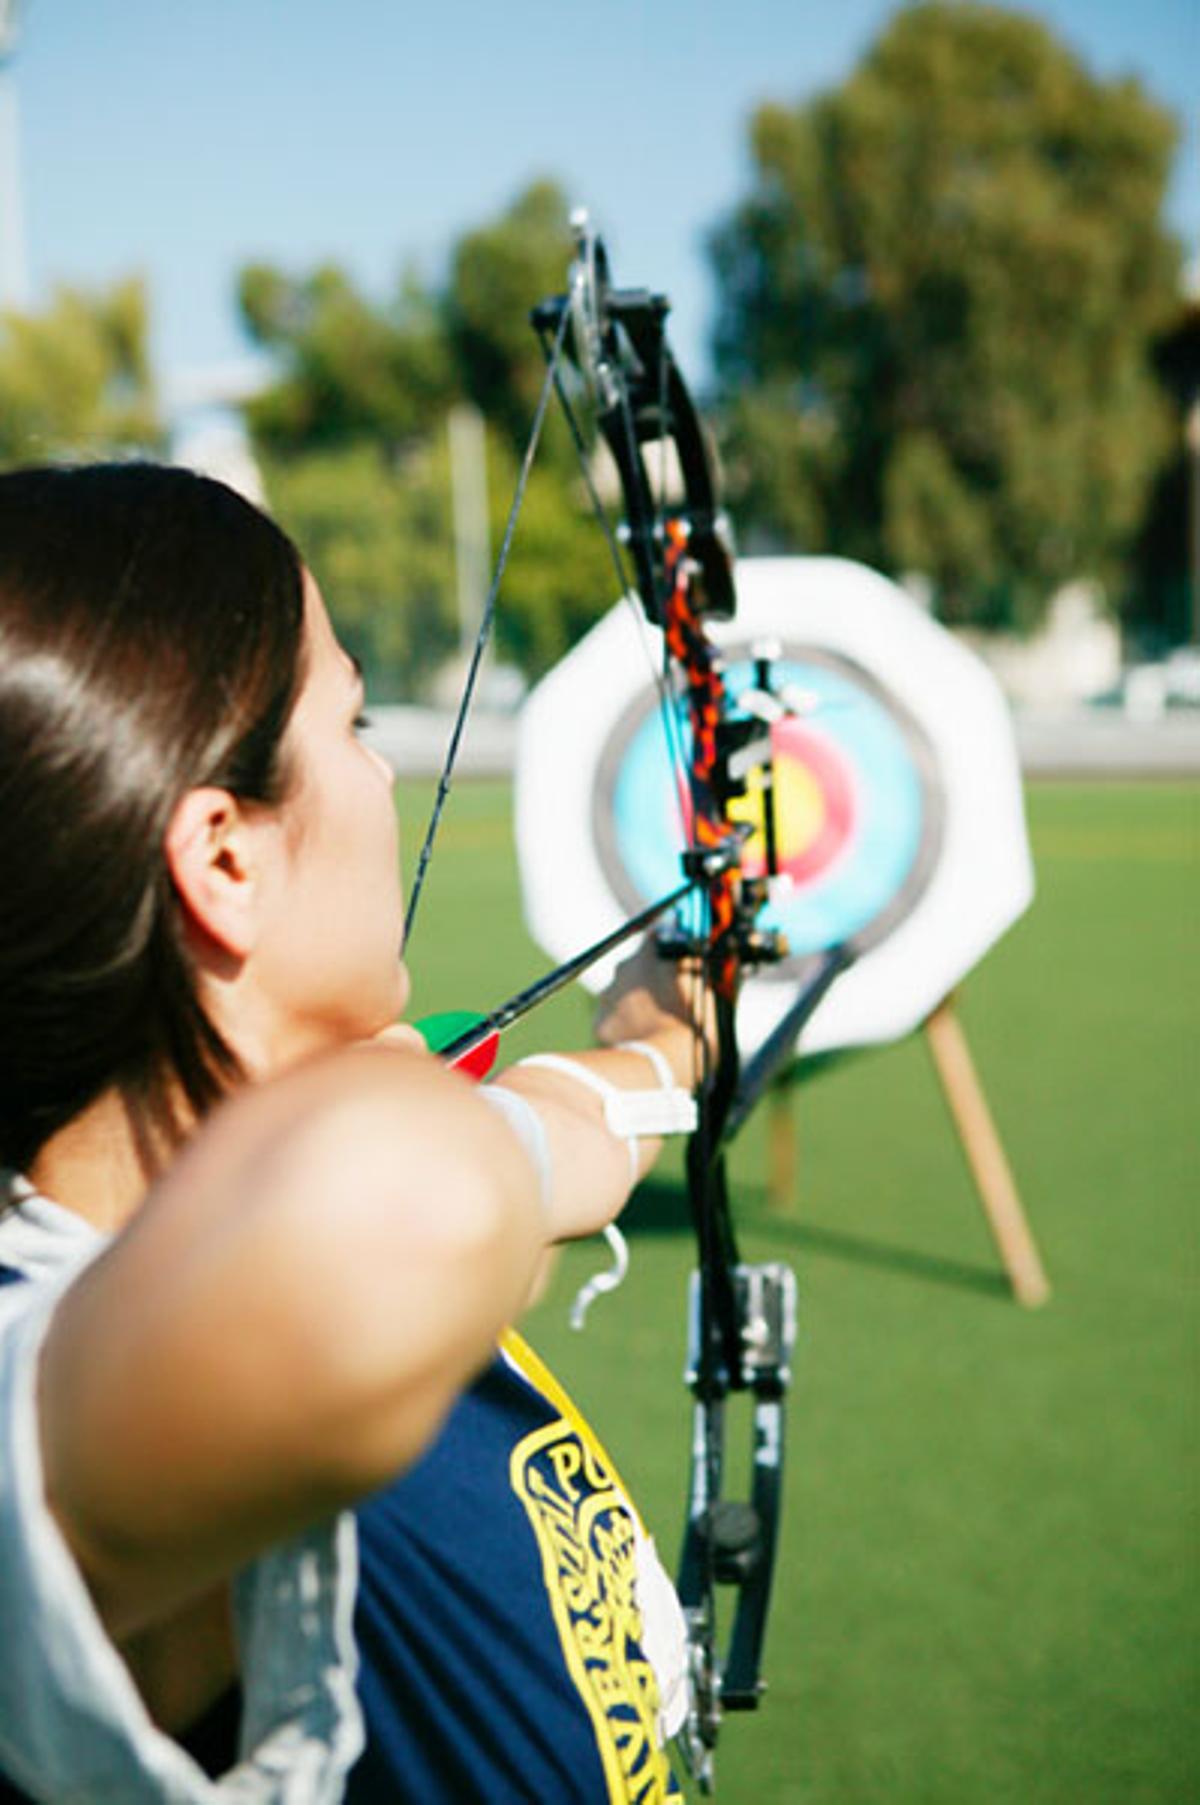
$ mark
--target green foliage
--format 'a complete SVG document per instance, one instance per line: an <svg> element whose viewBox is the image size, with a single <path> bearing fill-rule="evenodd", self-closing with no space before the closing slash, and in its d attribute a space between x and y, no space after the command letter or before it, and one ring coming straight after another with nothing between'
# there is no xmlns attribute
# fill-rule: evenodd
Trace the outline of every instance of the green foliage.
<svg viewBox="0 0 1200 1805"><path fill-rule="evenodd" d="M391 700L430 674L454 646L452 543L449 504L448 459L444 433L410 450L404 458L390 462L367 440L288 458L260 452L264 480L275 516L296 541L317 578L345 646L362 662L374 700Z"/></svg>
<svg viewBox="0 0 1200 1805"><path fill-rule="evenodd" d="M255 443L280 455L297 455L368 440L392 453L433 430L457 388L436 304L412 275L406 277L394 302L378 309L357 293L342 271L325 265L306 278L291 280L267 266L251 265L239 278L239 300L243 319L258 344L281 354L283 369L278 382L248 405L247 418Z"/></svg>
<svg viewBox="0 0 1200 1805"><path fill-rule="evenodd" d="M1200 406L1200 299L1194 297L1184 302L1153 350L1155 367L1174 414L1176 428L1170 453L1157 474L1135 548L1133 586L1137 624L1143 649L1151 654L1200 634L1200 596L1195 595L1189 532L1196 504L1192 499L1197 451L1189 443Z"/></svg>
<svg viewBox="0 0 1200 1805"><path fill-rule="evenodd" d="M530 676L539 676L566 653L616 597L615 579L602 536L587 508L581 480L570 480L550 460L535 469L525 496L511 564L505 580L497 615L497 645L507 658ZM516 472L516 462L494 446L493 470L493 543L497 545Z"/></svg>
<svg viewBox="0 0 1200 1805"><path fill-rule="evenodd" d="M37 314L9 312L0 317L0 462L11 464L75 456L94 457L159 449L162 438L147 355L146 295L140 279L128 279L97 295L62 286L47 309Z"/></svg>
<svg viewBox="0 0 1200 1805"><path fill-rule="evenodd" d="M501 218L463 237L454 250L445 307L447 328L467 395L518 451L523 445L542 383L545 365L529 323L530 308L546 295L562 291L572 248L568 209L563 193L553 182L540 181L528 188Z"/></svg>
<svg viewBox="0 0 1200 1805"><path fill-rule="evenodd" d="M728 402L731 465L746 525L769 542L857 556L893 572L916 566L933 578L948 619L1032 621L1061 582L1083 574L1115 583L1164 442L1164 409L1148 367L1148 342L1171 308L1178 252L1159 221L1175 126L1133 81L1098 81L1034 19L995 7L933 0L901 10L844 86L796 108L765 105L752 122L752 189L711 241L721 300L715 351Z"/></svg>
<svg viewBox="0 0 1200 1805"><path fill-rule="evenodd" d="M571 247L565 202L557 187L535 183L502 217L463 237L452 251L445 290L429 289L410 273L394 301L380 307L361 295L343 272L329 266L297 279L260 265L245 269L238 284L242 314L255 340L277 356L278 377L245 411L272 505L314 566L340 629L367 669L371 692L378 696L412 695L433 673L456 642L451 490L446 425L451 406L472 401L488 421L489 530L498 547L545 368L528 316L534 301L562 286ZM581 514L566 430L555 424L544 439L516 535L497 625L498 648L532 676L553 662L610 601L613 586L600 536Z"/></svg>

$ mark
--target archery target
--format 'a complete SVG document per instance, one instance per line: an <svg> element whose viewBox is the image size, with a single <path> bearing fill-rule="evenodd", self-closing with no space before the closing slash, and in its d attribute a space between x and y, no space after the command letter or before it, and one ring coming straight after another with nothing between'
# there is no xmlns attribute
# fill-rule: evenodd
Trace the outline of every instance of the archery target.
<svg viewBox="0 0 1200 1805"><path fill-rule="evenodd" d="M915 901L936 858L941 826L940 796L928 743L918 724L856 667L817 648L781 646L772 662L772 683L798 710L771 726L777 872L763 924L784 934L791 950L779 973L789 975L816 952L850 941L861 951L878 940ZM593 830L606 877L629 914L669 891L679 870L679 849L688 839L689 803L671 759L672 747L690 756L690 735L685 723L664 733L661 705L652 691L618 723L605 750L594 794ZM735 798L729 812L754 827L743 858L747 874L757 877L767 870L764 796ZM734 709L757 684L754 660L726 646L725 689Z"/></svg>
<svg viewBox="0 0 1200 1805"><path fill-rule="evenodd" d="M777 867L764 923L784 932L789 956L748 978L739 1007L739 1037L750 1052L785 1011L818 953L849 942L857 961L834 985L803 1032L800 1049L811 1052L896 1038L918 1025L1030 900L1032 882L1015 751L1007 709L990 673L893 584L863 567L834 559L765 559L739 563L737 617L713 626L733 707L759 687L758 652L771 641L770 687L786 708L772 726ZM625 602L612 611L531 694L523 714L517 761L517 837L527 921L551 957L563 959L677 885L689 806L677 773L688 751L688 731L655 686L662 638ZM751 874L763 867L765 839L762 797L750 794L732 806L753 828L745 860ZM615 958L584 979L595 989L608 982Z"/></svg>

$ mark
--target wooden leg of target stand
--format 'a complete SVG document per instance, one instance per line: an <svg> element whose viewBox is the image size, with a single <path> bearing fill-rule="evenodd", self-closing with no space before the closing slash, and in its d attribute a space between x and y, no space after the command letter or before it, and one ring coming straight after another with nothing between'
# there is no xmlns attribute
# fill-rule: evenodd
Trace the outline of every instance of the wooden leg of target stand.
<svg viewBox="0 0 1200 1805"><path fill-rule="evenodd" d="M928 1047L996 1245L1017 1301L1028 1308L1041 1305L1050 1297L1050 1285L1030 1229L962 1027L953 1007L953 997L947 997L923 1024Z"/></svg>

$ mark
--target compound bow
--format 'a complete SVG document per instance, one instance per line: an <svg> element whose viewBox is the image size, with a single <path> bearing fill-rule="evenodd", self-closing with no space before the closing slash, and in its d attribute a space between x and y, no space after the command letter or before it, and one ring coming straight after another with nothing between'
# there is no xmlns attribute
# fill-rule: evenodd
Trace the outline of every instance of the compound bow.
<svg viewBox="0 0 1200 1805"><path fill-rule="evenodd" d="M612 288L604 247L581 214L574 222L577 246L566 293L540 302L532 316L546 355L547 375L483 622L487 634L523 488L552 387L559 395L623 592L630 591L620 539L629 547L641 612L663 635L663 671L657 675L667 736L688 767L680 798L684 835L681 890L602 943L605 950L673 901L681 909L674 928L658 937L662 956L697 963L711 992L716 1024L715 1053L697 1052L698 1122L686 1149L687 1188L699 1256L691 1287L688 1381L694 1400L689 1496L678 1587L689 1627L693 1707L684 1734L685 1755L703 1791L712 1791L714 1750L722 1712L756 1708L764 1688L760 1670L782 1499L784 1409L797 1312L794 1274L781 1263L750 1265L740 1260L731 1217L724 1147L770 1078L792 1054L797 1034L849 956L840 948L827 953L764 1047L742 1069L735 1012L743 972L780 957L785 948L761 920L774 870L769 674L761 659L757 689L733 707L705 623L734 615L734 558L699 417L666 341L667 299L647 291ZM620 478L626 521L614 533L593 482L589 452L570 398L568 368L589 399ZM741 1390L754 1400L750 1499L723 1498L725 1400ZM730 803L753 785L761 792L767 853L765 873L749 876L744 858L750 827L731 818ZM477 646L410 903L409 928L478 666ZM666 506L650 478L646 453L654 447L660 472L675 464L681 496ZM726 1649L718 1647L717 1587L736 1593ZM576 973L591 958L591 949L560 970ZM560 981L552 974L533 989L544 995ZM504 1006L487 1023L514 1019Z"/></svg>

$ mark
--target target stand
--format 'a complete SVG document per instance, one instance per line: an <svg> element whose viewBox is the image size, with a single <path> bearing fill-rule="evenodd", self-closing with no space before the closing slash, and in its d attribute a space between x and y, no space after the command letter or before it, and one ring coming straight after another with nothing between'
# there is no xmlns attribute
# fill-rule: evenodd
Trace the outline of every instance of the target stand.
<svg viewBox="0 0 1200 1805"><path fill-rule="evenodd" d="M943 1000L920 1027L990 1233L1015 1301L1026 1308L1037 1308L1050 1299L1051 1287L1021 1200L1018 1189L952 994ZM798 1132L795 1076L803 1067L795 1067L772 1086L767 1097L766 1119L768 1204L778 1215L790 1214L799 1191Z"/></svg>
<svg viewBox="0 0 1200 1805"><path fill-rule="evenodd" d="M854 956L801 1030L797 1058L894 1041L922 1028L1015 1295L1024 1303L1041 1302L1049 1289L951 997L957 985L1032 900L1033 883L1018 765L1008 708L991 674L891 581L846 559L742 559L737 568L738 608L733 621L708 623L721 654L726 694L735 713L772 709L774 881L761 924L787 941L787 957L748 976L737 1009L742 1056L748 1059L783 1019L819 957L836 946ZM516 833L527 924L551 958L563 959L582 941L597 940L677 884L690 807L677 776L689 753L687 721L653 681L662 664L661 638L630 604L618 604L533 691L523 710L516 768ZM779 1202L794 1183L794 1147L785 1147L778 1096L771 1104L771 1195ZM761 797L749 794L734 805L752 829L743 860L751 877L768 869ZM597 991L612 979L615 959L595 966L585 981Z"/></svg>

